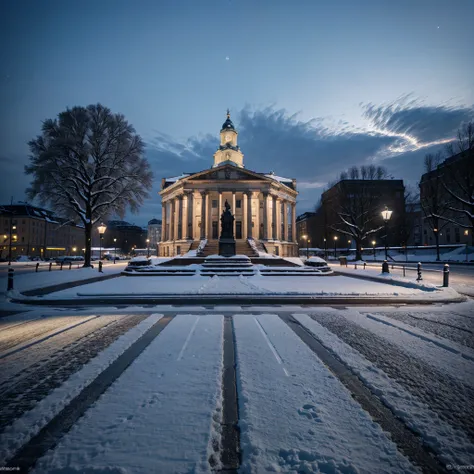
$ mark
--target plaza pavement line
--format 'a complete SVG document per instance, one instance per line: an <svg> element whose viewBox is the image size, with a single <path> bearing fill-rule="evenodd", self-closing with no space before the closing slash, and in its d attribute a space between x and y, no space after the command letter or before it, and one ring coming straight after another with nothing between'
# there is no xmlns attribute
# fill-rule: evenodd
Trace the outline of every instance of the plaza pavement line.
<svg viewBox="0 0 474 474"><path fill-rule="evenodd" d="M264 305L287 304L310 305L329 305L333 304L354 305L393 305L451 303L467 301L467 297L457 294L440 295L436 298L419 296L358 296L347 295L329 296L314 294L303 294L293 295L271 294L256 295L255 293L243 294L210 294L189 295L177 294L124 295L108 294L94 295L80 294L73 298L53 298L49 299L43 298L31 298L19 296L13 296L10 300L14 303L34 305L61 306L94 305L124 305L147 304L159 305L163 304L180 305L193 305L208 304L219 305L226 304Z"/></svg>
<svg viewBox="0 0 474 474"><path fill-rule="evenodd" d="M113 274L103 275L87 279L73 281L52 285L46 287L28 290L21 292L24 296L41 296L46 295L51 293L84 285L88 284L120 277L122 273L118 272Z"/></svg>

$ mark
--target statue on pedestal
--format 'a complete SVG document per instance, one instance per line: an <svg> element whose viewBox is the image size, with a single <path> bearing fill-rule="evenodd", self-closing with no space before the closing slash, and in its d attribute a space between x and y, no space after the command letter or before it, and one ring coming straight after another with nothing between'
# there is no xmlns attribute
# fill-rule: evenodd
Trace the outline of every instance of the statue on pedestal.
<svg viewBox="0 0 474 474"><path fill-rule="evenodd" d="M228 257L236 254L236 246L233 231L233 224L235 219L230 210L230 206L226 199L224 207L225 208L220 219L221 221L221 232L219 240L219 255Z"/></svg>

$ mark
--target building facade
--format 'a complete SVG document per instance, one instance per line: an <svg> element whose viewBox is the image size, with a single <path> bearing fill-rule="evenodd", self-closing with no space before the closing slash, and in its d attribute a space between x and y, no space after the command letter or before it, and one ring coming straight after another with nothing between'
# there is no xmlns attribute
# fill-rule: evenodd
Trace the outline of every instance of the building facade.
<svg viewBox="0 0 474 474"><path fill-rule="evenodd" d="M0 258L8 258L11 249L12 259L22 255L33 257L38 256L44 258L55 257L61 255L80 255L85 244L85 237L84 228L67 222L57 216L51 211L27 204L0 205Z"/></svg>
<svg viewBox="0 0 474 474"><path fill-rule="evenodd" d="M373 240L379 245L384 245L385 240L388 246L398 246L405 245L407 239L404 235L406 218L405 211L405 188L402 180L386 179L373 180L353 179L346 179L338 182L322 194L321 205L317 212L323 224L324 234L317 237L316 241L321 247L321 240L330 248L339 248L343 249L354 248L354 241L350 236L337 231L337 229L347 230L347 224L343 224L340 214L344 214L344 219L359 226L365 225L366 230L381 228L377 232L370 235L369 239L361 243L363 247L370 246ZM381 213L386 206L393 212L386 228Z"/></svg>
<svg viewBox="0 0 474 474"><path fill-rule="evenodd" d="M471 211L470 206L464 205L457 200L448 192L447 187L452 190L454 194L466 200L473 199L468 196L469 187L474 187L474 159L471 153L461 153L448 158L433 170L422 175L419 186L422 212L422 245L436 245L436 233L437 233L439 244L444 245L457 244L474 245L474 238L472 225L467 215ZM450 208L458 209L458 212L453 212ZM433 214L441 216L433 219Z"/></svg>
<svg viewBox="0 0 474 474"><path fill-rule="evenodd" d="M221 227L220 218L227 200L234 218L234 235L237 242L252 239L262 241L267 252L283 256L297 256L296 227L296 179L278 177L273 173L260 173L246 169L244 165L243 155L237 143L238 133L227 112L227 118L220 131L220 145L214 156L213 167L197 173L186 173L177 177L163 179L160 194L162 201L162 230L160 246L160 256L172 256L185 253L189 250L196 248L201 240L207 240L208 244L219 239Z"/></svg>
<svg viewBox="0 0 474 474"><path fill-rule="evenodd" d="M94 247L113 248L120 252L127 254L136 248L139 249L147 248L147 230L137 225L125 221L117 220L110 220L106 222L107 229L103 236L101 246L99 240L99 236L96 225L93 230L92 241Z"/></svg>
<svg viewBox="0 0 474 474"><path fill-rule="evenodd" d="M161 220L153 219L148 222L147 233L147 237L150 248L157 249L159 244L161 240L161 230L162 224Z"/></svg>

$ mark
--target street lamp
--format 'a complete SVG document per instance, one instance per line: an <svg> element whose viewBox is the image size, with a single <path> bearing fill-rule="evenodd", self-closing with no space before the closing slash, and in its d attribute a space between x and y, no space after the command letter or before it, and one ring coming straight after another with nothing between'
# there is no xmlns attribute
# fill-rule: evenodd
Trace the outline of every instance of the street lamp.
<svg viewBox="0 0 474 474"><path fill-rule="evenodd" d="M388 260L388 249L387 245L388 231L388 223L391 217L393 211L390 211L386 205L385 208L381 213L385 224L385 260Z"/></svg>
<svg viewBox="0 0 474 474"><path fill-rule="evenodd" d="M113 239L114 243L114 258L113 262L115 265L116 261L116 243L117 239L115 238Z"/></svg>
<svg viewBox="0 0 474 474"><path fill-rule="evenodd" d="M375 250L376 241L373 240L372 242L373 250L374 258L374 262L376 259L376 248Z"/></svg>
<svg viewBox="0 0 474 474"><path fill-rule="evenodd" d="M464 234L466 237L466 263L468 263L468 237L469 233L468 229L466 229L464 230Z"/></svg>
<svg viewBox="0 0 474 474"><path fill-rule="evenodd" d="M351 240L348 240L348 250L351 250Z"/></svg>
<svg viewBox="0 0 474 474"><path fill-rule="evenodd" d="M303 241L304 242L305 242L308 236L305 234L306 235L302 235L301 238Z"/></svg>
<svg viewBox="0 0 474 474"><path fill-rule="evenodd" d="M310 239L307 239L307 243L306 247L307 251L307 259L309 259L309 247Z"/></svg>
<svg viewBox="0 0 474 474"><path fill-rule="evenodd" d="M149 245L150 239L147 238L146 240L147 246L147 258L151 257L150 256L149 251Z"/></svg>
<svg viewBox="0 0 474 474"><path fill-rule="evenodd" d="M102 255L101 257L102 239L104 234L107 228L105 224L101 223L98 227L99 236L100 240L99 255L99 262L101 261Z"/></svg>
<svg viewBox="0 0 474 474"><path fill-rule="evenodd" d="M334 236L334 255L336 261L337 255L337 244L338 236Z"/></svg>
<svg viewBox="0 0 474 474"><path fill-rule="evenodd" d="M328 239L324 238L324 248L325 260L327 260L327 240Z"/></svg>

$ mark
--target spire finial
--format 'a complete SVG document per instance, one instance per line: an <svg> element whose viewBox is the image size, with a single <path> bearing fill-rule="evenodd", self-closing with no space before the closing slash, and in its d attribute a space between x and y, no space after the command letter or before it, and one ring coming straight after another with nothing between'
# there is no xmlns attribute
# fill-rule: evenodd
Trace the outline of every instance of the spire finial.
<svg viewBox="0 0 474 474"><path fill-rule="evenodd" d="M228 107L227 110L227 118L230 118L230 111Z"/></svg>

